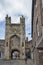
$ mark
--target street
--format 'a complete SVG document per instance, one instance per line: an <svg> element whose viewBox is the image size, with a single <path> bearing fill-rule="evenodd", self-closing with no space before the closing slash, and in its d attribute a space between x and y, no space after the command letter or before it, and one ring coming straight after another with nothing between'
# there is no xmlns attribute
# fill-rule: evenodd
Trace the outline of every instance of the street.
<svg viewBox="0 0 43 65"><path fill-rule="evenodd" d="M25 60L9 60L11 61L0 60L0 65L33 65L32 59L31 61L30 59L26 61L28 62L26 64Z"/></svg>

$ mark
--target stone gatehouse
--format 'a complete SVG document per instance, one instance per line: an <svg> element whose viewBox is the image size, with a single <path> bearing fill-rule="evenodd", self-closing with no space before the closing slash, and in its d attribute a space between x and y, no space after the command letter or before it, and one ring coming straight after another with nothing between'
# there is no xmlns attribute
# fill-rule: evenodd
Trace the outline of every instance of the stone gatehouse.
<svg viewBox="0 0 43 65"><path fill-rule="evenodd" d="M18 24L12 24L11 21L11 17L10 17L7 15L6 14L5 21L5 40L0 40L0 58L3 59L8 59L6 60L13 59L25 59L25 18L23 17L24 16L20 17L20 23ZM4 53L4 57L3 55ZM1 48L2 48L2 49L1 50ZM3 52L2 53L2 51L3 51Z"/></svg>

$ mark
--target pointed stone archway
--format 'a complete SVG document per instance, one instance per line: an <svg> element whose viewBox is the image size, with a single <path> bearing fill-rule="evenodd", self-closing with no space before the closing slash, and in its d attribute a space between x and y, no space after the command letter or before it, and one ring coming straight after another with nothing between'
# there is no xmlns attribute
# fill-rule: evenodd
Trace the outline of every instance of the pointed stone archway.
<svg viewBox="0 0 43 65"><path fill-rule="evenodd" d="M16 35L11 35L10 40L10 58L13 59L20 59L20 49L19 51L20 47L20 37L19 36L15 34Z"/></svg>
<svg viewBox="0 0 43 65"><path fill-rule="evenodd" d="M14 59L12 60L16 59L20 59L20 51L17 49L12 49L11 52L11 59Z"/></svg>
<svg viewBox="0 0 43 65"><path fill-rule="evenodd" d="M16 35L12 35L10 38L10 48L13 49L17 47L18 49L20 46L20 37L19 36L15 34Z"/></svg>

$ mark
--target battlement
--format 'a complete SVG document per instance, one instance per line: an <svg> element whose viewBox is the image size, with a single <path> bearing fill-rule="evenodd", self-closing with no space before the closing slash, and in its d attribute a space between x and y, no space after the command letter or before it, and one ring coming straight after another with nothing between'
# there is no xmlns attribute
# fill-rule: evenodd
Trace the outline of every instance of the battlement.
<svg viewBox="0 0 43 65"><path fill-rule="evenodd" d="M11 22L11 17L8 16L8 13L5 18L7 24L10 24Z"/></svg>

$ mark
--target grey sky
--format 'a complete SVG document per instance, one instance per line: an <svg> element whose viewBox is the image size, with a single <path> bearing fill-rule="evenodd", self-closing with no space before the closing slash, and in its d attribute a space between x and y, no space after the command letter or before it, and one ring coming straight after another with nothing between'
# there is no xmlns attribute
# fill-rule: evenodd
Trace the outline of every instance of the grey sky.
<svg viewBox="0 0 43 65"><path fill-rule="evenodd" d="M13 23L15 22L18 23L21 15L24 15L25 19L26 19L26 36L28 36L29 39L31 39L31 36L30 35L28 35L29 32L31 32L31 12L32 10L31 10L32 9L32 0L0 0L0 31L3 31L3 33L5 32L3 30L4 30L5 27L3 27L3 23L1 27L1 23L2 21L5 21L5 16L6 16L6 14L7 14L12 17L12 23ZM3 34L0 32L0 38L2 37L2 38L4 38L4 34ZM1 28L3 29L1 30ZM3 35L3 36L2 36Z"/></svg>

